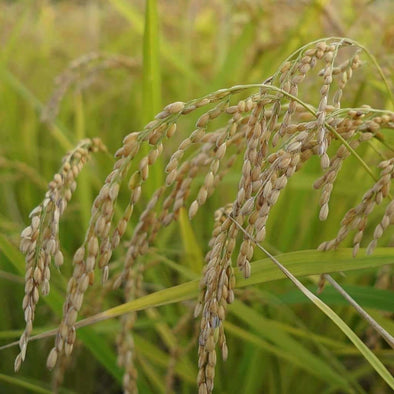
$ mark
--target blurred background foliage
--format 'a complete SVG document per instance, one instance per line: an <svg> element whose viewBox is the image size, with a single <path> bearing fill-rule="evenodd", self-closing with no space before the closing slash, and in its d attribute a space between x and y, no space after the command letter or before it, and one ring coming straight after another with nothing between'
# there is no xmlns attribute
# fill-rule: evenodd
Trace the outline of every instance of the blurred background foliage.
<svg viewBox="0 0 394 394"><path fill-rule="evenodd" d="M78 189L62 222L61 237L67 261L81 242L88 223L91 203L113 164L112 156L127 133L141 129L162 106L174 101L186 101L232 85L262 82L273 73L284 59L301 45L325 36L346 36L358 41L374 54L388 79L392 81L394 36L392 1L338 0L271 1L235 0L197 0L158 2L157 17L158 62L153 64L156 75L153 96L146 93L147 60L151 47L144 40L145 2L121 0L96 1L2 0L0 6L0 339L2 345L17 339L24 324L20 305L23 295L22 273L16 267L23 267L23 259L17 250L18 235L28 222L28 214L42 199L47 183L60 165L61 157L82 138L100 136L111 154L95 156L81 175ZM216 380L216 393L239 393L390 392L388 388L333 324L296 292L290 282L282 280L238 291L239 305L229 312L228 332L230 352L228 362L219 364ZM114 339L119 326L116 319L80 330L80 345L67 364L64 380L61 372L49 373L44 366L51 339L31 343L21 374L14 374L13 365L16 349L2 350L0 360L0 393L46 392L61 382L60 392L116 393L121 391L121 372L115 362ZM321 224L318 219L318 193L312 191L312 182L321 174L318 162L312 162L292 180L270 216L266 245L274 253L316 248L321 241L331 238L336 232L342 216L373 183L351 157L340 174L334 193L328 220ZM186 224L181 237L179 224L170 225L156 243L154 252L144 259L150 268L145 278L144 288L148 293L189 280L173 267L194 267L190 262L205 254L212 227L214 210L232 199L236 194L241 157L238 164L190 225ZM192 321L181 327L179 338L173 331L182 317L190 313L191 302L162 307L153 313L139 313L135 333L140 393L166 392L165 378L171 349L183 348L196 339ZM394 324L388 319L394 308L390 302L391 270L387 268L349 272L343 281L378 321L390 331ZM60 104L59 114L53 122L41 122L41 112L54 91L56 77L62 74L74 59L91 52L120 55L131 59L129 66L99 68L71 85ZM345 106L371 105L376 108L390 108L387 91L373 68L366 64L351 84L344 99ZM384 346L349 306L329 289L322 296L389 367L394 368L394 352ZM174 391L181 393L195 392L196 345L177 362ZM122 302L121 295L98 283L89 290L82 316L87 316ZM58 300L51 308L41 301L34 326L40 331L57 326L61 304ZM165 147L164 157L168 160L178 141L192 131L198 114L182 119L178 137ZM69 263L53 274L53 287L61 297L71 270ZM373 168L380 160L373 148L362 148L359 152ZM320 92L311 85L305 94L305 101L316 105ZM383 211L378 209L372 216L366 238L370 237ZM394 236L388 232L382 240L381 246L394 246ZM318 277L309 277L303 282L315 290ZM394 146L394 136L386 134L387 145ZM113 268L122 264L115 253ZM154 169L159 180L164 166ZM147 197L152 190L153 184L146 188ZM389 149L376 143L379 150ZM171 262L163 264L163 256ZM255 259L263 257L256 251Z"/></svg>

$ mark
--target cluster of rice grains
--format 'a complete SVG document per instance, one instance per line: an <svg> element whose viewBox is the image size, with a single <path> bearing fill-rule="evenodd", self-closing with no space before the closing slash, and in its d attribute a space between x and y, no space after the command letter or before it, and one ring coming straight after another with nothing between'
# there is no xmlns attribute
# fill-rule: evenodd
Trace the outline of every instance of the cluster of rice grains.
<svg viewBox="0 0 394 394"><path fill-rule="evenodd" d="M141 131L127 135L115 156L117 160L93 204L90 223L83 245L75 252L73 260L74 272L68 284L62 319L46 365L53 369L60 354L70 355L76 337L75 325L85 292L94 279L95 268L101 269L104 282L109 276L109 264L113 250L117 248L132 216L134 207L139 202L152 165L162 153L164 143L175 134L178 119L200 108L209 107L196 122L196 127L172 155L166 167L167 176L164 184L154 192L137 221L132 237L128 240L122 273L114 276L113 287L123 286L126 302L144 293L142 282L144 267L139 258L149 250L161 228L177 220L182 208L189 208L189 218L193 218L240 155L244 155L237 196L233 202L217 210L213 232L200 285L201 291L194 315L202 314L198 348L198 385L200 394L213 392L217 344L225 360L228 352L223 324L228 304L234 300L235 279L232 262L235 250L238 268L247 279L251 273L251 265L255 244L264 240L269 213L292 176L313 156L319 156L323 173L314 186L322 189L320 219L325 220L328 214L328 205L334 182L343 162L360 144L380 136L381 128L394 128L394 113L364 107L356 109L340 109L341 97L348 81L361 64L359 45L344 39L327 39L305 46L289 57L276 74L263 84L243 85L221 90L187 103L176 102L167 106ZM22 232L21 250L26 254L26 294L23 304L27 326L20 342L21 352L16 361L17 370L24 359L40 285L45 294L49 291L49 265L52 256L57 266L63 262L58 240L58 221L75 187L75 178L84 160L81 151L98 149L97 144L85 142L65 160L61 173L56 175L42 205L32 213L32 225ZM335 248L352 229L358 230L353 240L356 254L369 216L375 205L389 201L382 219L376 228L367 251L372 252L382 234L394 221L394 204L389 193L390 183L394 175L394 159L386 159L380 164L381 174L358 206L347 213L336 238L319 246L323 250ZM122 328L117 341L120 366L124 367L124 391L131 394L137 391L132 330L136 315L130 314L122 317ZM316 105L306 104L299 95L299 87L317 79L320 90ZM130 198L119 220L115 224L114 213L120 188L127 180ZM237 223L246 229L239 249L236 244L239 231ZM234 96L252 89L256 91L237 103ZM327 152L334 140L341 142L330 159ZM226 119L227 123L221 128L213 127L213 119ZM195 192L196 177L202 174L204 181ZM76 163L75 152L80 152Z"/></svg>
<svg viewBox="0 0 394 394"><path fill-rule="evenodd" d="M22 362L25 358L28 342L32 329L35 311L39 298L39 290L44 296L49 293L50 265L53 257L55 266L59 268L63 263L64 258L60 249L59 236L59 221L67 206L77 185L76 178L91 154L98 151L106 151L105 147L99 138L87 139L80 142L76 148L65 156L59 172L55 174L49 185L43 202L30 213L31 224L22 231L21 236L20 249L26 257L25 294L23 301L23 307L26 324L25 330L20 339L20 352L15 361L15 370L19 370Z"/></svg>

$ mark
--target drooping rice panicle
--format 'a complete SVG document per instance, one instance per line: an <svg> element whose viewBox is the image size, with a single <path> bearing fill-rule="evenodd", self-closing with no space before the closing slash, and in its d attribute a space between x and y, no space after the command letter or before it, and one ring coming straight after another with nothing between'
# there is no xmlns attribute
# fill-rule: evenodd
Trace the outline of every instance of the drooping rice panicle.
<svg viewBox="0 0 394 394"><path fill-rule="evenodd" d="M25 284L25 295L23 301L23 307L26 324L25 330L20 339L20 352L15 361L15 370L19 370L21 364L25 357L28 342L33 326L35 311L39 298L39 290L45 296L50 292L50 265L53 258L55 266L59 268L63 264L64 258L60 248L59 233L59 222L77 186L77 177L92 153L107 150L100 139L87 139L80 142L75 149L67 154L63 159L63 163L58 173L54 175L53 179L49 184L43 202L30 213L31 224L22 231L21 236L20 249L25 256L26 265Z"/></svg>
<svg viewBox="0 0 394 394"><path fill-rule="evenodd" d="M83 242L73 256L73 274L68 283L61 321L56 334L55 343L47 359L47 366L51 369L72 352L76 338L75 324L87 290L94 282L96 268L101 269L103 282L109 278L111 258L115 250L120 250L122 266L110 282L114 289L122 287L125 303L137 298L149 291L144 288L145 257L155 244L161 229L178 220L182 209L187 209L190 219L196 217L209 198L219 187L224 175L241 159L238 186L226 205L216 210L213 228L200 284L200 292L194 316L201 314L200 329L198 337L198 388L200 394L211 393L213 389L218 346L225 361L229 352L224 327L228 305L234 301L235 276L233 265L237 265L243 276L248 279L252 272L252 259L256 243L265 241L271 211L292 178L312 158L320 160L322 175L312 186L321 190L319 219L326 220L334 187L344 161L353 154L373 174L356 152L360 146L383 140L383 129L394 129L394 113L363 106L356 108L342 108L341 103L351 78L362 64L363 49L350 40L332 38L319 40L303 47L288 58L274 75L261 84L241 85L219 90L188 102L177 101L166 106L141 131L129 133L115 155L116 162L93 203L89 225ZM45 295L49 290L50 262L52 258L58 267L63 261L58 234L59 220L76 186L75 179L91 152L104 149L100 140L83 140L67 157L59 173L55 175L43 203L31 213L31 225L22 232L21 249L26 256L26 280L23 307L27 326L20 340L20 351L14 367L19 369L25 356L40 288ZM376 227L367 250L371 254L382 236L393 223L394 208L389 189L394 173L394 158L388 157L379 164L380 176L366 193L359 205L346 213L336 238L320 245L319 250L335 249L354 229L353 254L357 254L371 213L377 204L385 204L385 211ZM101 69L114 66L135 66L125 59L95 54L81 58L65 72L47 110L47 119L53 119L62 98L71 84L85 85ZM138 313L133 312L122 317L117 341L118 363L124 369L123 388L126 393L137 393L137 371L133 331ZM148 195L146 185L154 162L169 153L165 181ZM181 118L191 116L198 109L200 115L192 128L171 153L166 151L167 141L183 128ZM175 346L170 349L170 359L167 371L166 388L169 393L174 387L175 365L182 350ZM304 98L304 87L316 90L317 103L311 103ZM179 321L179 331L190 322L190 317ZM127 202L122 205L118 195L127 193ZM238 241L239 229L235 223L246 227ZM127 230L131 221L134 227L130 238ZM315 79L317 71L317 87L311 84Z"/></svg>

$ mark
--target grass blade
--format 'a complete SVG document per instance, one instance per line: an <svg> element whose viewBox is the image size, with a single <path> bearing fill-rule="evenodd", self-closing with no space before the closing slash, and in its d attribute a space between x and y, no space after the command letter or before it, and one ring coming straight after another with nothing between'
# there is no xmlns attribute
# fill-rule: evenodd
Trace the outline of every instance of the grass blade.
<svg viewBox="0 0 394 394"><path fill-rule="evenodd" d="M286 359L301 368L307 371L315 376L328 382L344 387L348 386L346 380L336 372L318 356L313 354L299 342L283 331L271 325L271 322L263 317L256 311L236 299L228 311L235 315L259 333L259 335L280 349L280 356L286 355Z"/></svg>
<svg viewBox="0 0 394 394"><path fill-rule="evenodd" d="M161 108L161 81L160 70L159 47L158 17L156 0L147 0L146 5L143 44L143 115L142 119L144 124L148 123Z"/></svg>
<svg viewBox="0 0 394 394"><path fill-rule="evenodd" d="M351 257L352 249L345 248L332 252L305 251L301 252L292 252L280 255L285 264L300 276L306 276L326 272L348 271L375 267L376 268L393 262L393 256L394 248L376 248L374 256L367 256L355 259ZM179 302L195 298L198 294L199 280L197 279L176 286L170 287L147 295L123 304L117 306L77 322L76 327L84 327L105 320L120 316L127 313L134 311L144 310L148 308ZM254 285L285 278L286 276L271 264L269 267L270 260L269 258L253 262L253 267L254 273L250 279L243 281L238 273L237 287L242 288L250 285ZM31 340L44 338L54 334L56 330L52 330L31 338ZM18 343L14 342L15 343L0 347L0 350ZM361 255L364 250L360 250ZM304 253L305 261L302 257ZM0 235L0 241L3 239Z"/></svg>
<svg viewBox="0 0 394 394"><path fill-rule="evenodd" d="M394 338L369 315L341 286L329 275L325 274L323 276L346 300L374 329L381 335L392 348L394 348Z"/></svg>
<svg viewBox="0 0 394 394"><path fill-rule="evenodd" d="M275 264L280 269L284 275L292 281L298 289L320 309L333 323L337 325L340 329L357 348L360 352L375 370L393 390L394 388L394 378L381 362L361 340L357 336L343 320L327 305L311 292L284 266L273 256L266 250L260 244L256 243L257 247L263 251ZM249 238L253 239L234 219L233 221Z"/></svg>
<svg viewBox="0 0 394 394"><path fill-rule="evenodd" d="M200 245L197 240L185 209L183 207L180 212L179 219L179 223L181 232L181 236L185 254L186 258L186 262L189 268L194 272L198 274L201 272L203 265L204 258L201 250Z"/></svg>
<svg viewBox="0 0 394 394"><path fill-rule="evenodd" d="M39 387L38 385L31 382L28 382L26 379L16 378L8 375L0 374L0 381L5 382L13 386L14 387L19 387L23 388L27 390L31 393L50 394L52 393L52 391L43 387L44 386L43 382Z"/></svg>
<svg viewBox="0 0 394 394"><path fill-rule="evenodd" d="M157 0L146 0L145 21L143 41L143 82L142 99L143 103L142 120L145 125L153 119L156 114L161 110L161 75L159 49L159 24L157 6ZM151 167L151 178L147 183L147 188L150 195L162 184L163 178L163 169L162 160L160 157L155 164Z"/></svg>
<svg viewBox="0 0 394 394"><path fill-rule="evenodd" d="M388 290L378 289L373 287L361 286L346 285L342 288L355 299L356 299L359 304L365 308L371 308L385 312L394 313L394 304L392 298L392 292ZM333 305L337 305L344 306L350 304L331 287L326 287L322 293L318 296L326 303ZM279 296L278 297L284 304L289 305L301 304L307 302L304 296L298 291L294 290ZM315 286L307 286L308 289L312 291L317 288Z"/></svg>

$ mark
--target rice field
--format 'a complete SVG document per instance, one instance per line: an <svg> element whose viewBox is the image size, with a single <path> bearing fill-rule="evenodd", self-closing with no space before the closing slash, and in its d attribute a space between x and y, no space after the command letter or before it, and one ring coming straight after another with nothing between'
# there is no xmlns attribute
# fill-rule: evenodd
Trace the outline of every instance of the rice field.
<svg viewBox="0 0 394 394"><path fill-rule="evenodd" d="M0 1L0 205L0 353L0 391L14 393L316 393L389 393L394 387L393 323L394 201L391 186L394 175L394 106L392 85L394 32L389 21L394 9L390 1L214 1L160 2L152 1L24 1Z"/></svg>

